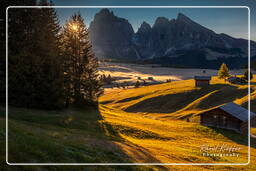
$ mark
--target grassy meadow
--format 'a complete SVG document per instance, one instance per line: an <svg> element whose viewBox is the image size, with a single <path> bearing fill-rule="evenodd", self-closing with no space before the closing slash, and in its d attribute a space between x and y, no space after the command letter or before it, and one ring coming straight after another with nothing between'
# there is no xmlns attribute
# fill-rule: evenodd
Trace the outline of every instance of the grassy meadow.
<svg viewBox="0 0 256 171"><path fill-rule="evenodd" d="M224 81L214 77L209 87L201 88L195 88L193 80L185 80L142 87L129 89L108 89L100 99L99 105L97 109L82 109L72 108L56 111L48 111L9 107L9 163L34 163L39 162L44 163L48 162L61 163L162 163L247 163L247 152L248 148L247 136L242 135L231 131L206 127L202 126L198 123L198 113L213 107L232 101L247 108L248 101L247 90L247 85L240 85L230 84ZM256 141L252 138L251 159L251 164L244 166L141 166L79 166L73 167L77 170L182 170L186 169L193 170L247 170L256 170ZM239 157L205 157L200 150L200 146L206 144L212 146L223 144L230 146L240 147ZM11 168L25 170L70 170L72 166L8 166ZM5 146L5 111L2 106L0 118L1 126L0 132L1 146ZM256 102L256 79L253 79L251 89L251 100L252 111L256 112L255 104ZM1 161L5 161L5 152L2 148L1 153ZM187 122L186 118L190 118L190 122ZM251 130L255 134L255 127Z"/></svg>

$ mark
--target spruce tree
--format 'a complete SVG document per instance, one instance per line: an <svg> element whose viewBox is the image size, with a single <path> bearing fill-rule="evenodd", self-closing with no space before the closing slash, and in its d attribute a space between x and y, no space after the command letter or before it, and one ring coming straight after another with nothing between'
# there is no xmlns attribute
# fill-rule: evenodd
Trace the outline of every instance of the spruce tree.
<svg viewBox="0 0 256 171"><path fill-rule="evenodd" d="M90 44L89 38L88 31L85 24L83 19L79 13L72 16L65 24L63 28L62 35L62 48L64 60L64 67L66 100L67 105L71 103L79 105L89 103L94 105L102 91L102 87L100 79L97 70L98 66L98 62L92 51L91 42Z"/></svg>
<svg viewBox="0 0 256 171"><path fill-rule="evenodd" d="M224 63L223 63L220 68L218 72L218 77L221 79L225 79L229 77L230 77L229 70L226 64Z"/></svg>
<svg viewBox="0 0 256 171"><path fill-rule="evenodd" d="M41 83L37 86L40 96L40 101L44 102L43 106L61 107L63 103L64 96L63 87L63 74L62 63L60 55L61 54L60 47L60 38L59 36L60 28L57 16L55 10L52 8L42 8L40 12L41 14L39 20L37 20L37 28L36 34L37 32L38 45L37 49L39 49L38 54L40 60L41 70L40 74L41 74L40 80L37 80ZM46 6L53 5L44 0L39 1L39 5Z"/></svg>
<svg viewBox="0 0 256 171"><path fill-rule="evenodd" d="M8 19L9 17L8 26L8 98L9 104L19 106L28 107L32 100L29 98L35 94L32 87L32 79L31 72L33 61L33 57L32 48L34 44L33 35L35 31L35 27L34 22L35 21L32 16L35 16L37 10L33 9L11 8L8 11ZM36 1L30 3L18 4L21 5L36 5Z"/></svg>
<svg viewBox="0 0 256 171"><path fill-rule="evenodd" d="M63 103L63 75L60 55L59 32L60 27L59 26L57 16L53 8L48 8L34 9L28 8L30 9L14 9L11 11L10 30L9 38L10 42L9 65L9 104L25 107L32 107L49 109L61 107ZM39 1L39 5L51 5L43 0Z"/></svg>

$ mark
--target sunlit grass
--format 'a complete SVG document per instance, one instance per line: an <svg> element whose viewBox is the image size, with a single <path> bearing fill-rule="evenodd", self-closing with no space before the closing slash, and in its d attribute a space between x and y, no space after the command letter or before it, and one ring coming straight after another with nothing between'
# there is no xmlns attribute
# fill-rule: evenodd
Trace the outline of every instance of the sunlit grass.
<svg viewBox="0 0 256 171"><path fill-rule="evenodd" d="M155 157L155 160L163 162L174 162L217 163L247 163L248 148L247 136L238 134L232 131L217 129L217 130L203 126L196 123L177 120L186 116L194 116L203 111L228 102L233 101L245 107L248 100L247 95L247 85L243 85L231 84L214 76L210 86L206 88L195 88L193 80L187 80L174 82L151 86L143 87L135 89L119 90L115 90L107 92L102 96L100 100L104 105L101 106L101 110L106 122L112 125L119 131L122 138L141 147ZM234 146L241 147L240 157L205 157L200 154L200 146L204 144L212 145L223 144ZM125 110L137 105L141 102L141 106L138 107L138 111L148 108L148 111L158 111L156 112L125 112ZM165 109L172 108L172 104L177 104L178 101L180 108L175 106L174 112L166 113ZM194 96L186 96L194 92L201 96L193 100ZM130 132L130 130L135 130L142 133L135 134ZM232 169L236 168L231 166L230 168L220 167L224 170ZM248 169L255 168L255 165L247 167ZM167 107L161 106L161 103L165 103ZM134 158L138 157L134 154L130 154ZM256 148L251 148L252 154ZM209 167L204 170L210 170L213 168ZM152 136L144 134L146 132ZM254 154L250 157L255 158ZM256 82L255 78L252 82ZM174 97L170 95L175 94ZM159 97L164 99L163 101ZM241 167L239 169L244 170Z"/></svg>
<svg viewBox="0 0 256 171"><path fill-rule="evenodd" d="M179 118L187 115L196 114L203 110L218 106L228 102L234 101L234 102L246 107L246 103L248 100L246 96L248 92L247 89L248 85L241 85L231 84L222 80L218 79L217 77L213 77L211 81L211 86L204 88L199 88L194 86L194 80L174 81L173 82L156 85L124 90L118 89L107 92L99 99L102 103L112 107L130 112L136 112L142 114L149 114L153 117L166 115L166 113L173 113L165 117ZM256 78L252 82L256 82ZM256 87L252 84L252 88Z"/></svg>
<svg viewBox="0 0 256 171"><path fill-rule="evenodd" d="M251 128L251 134L255 135L256 137L256 128Z"/></svg>
<svg viewBox="0 0 256 171"><path fill-rule="evenodd" d="M125 90L117 89L106 92L100 99L99 109L80 109L72 108L60 111L45 111L10 107L9 112L9 162L122 162L143 162L170 163L247 163L247 136L241 135L231 131L211 128L203 126L195 122L187 122L183 118L192 115L196 117L198 113L229 101L233 101L246 107L247 101L246 93L247 89L247 85L234 85L214 77L209 88L195 88L193 80L186 80ZM256 170L255 162L256 158L255 140L252 140L251 157L252 164L248 166L220 166L216 167L208 166L194 166L193 168L189 166L166 166L162 167L154 166L125 167L125 169L132 170L163 170L167 169L174 170L212 170L216 169L223 170ZM212 146L220 144L224 144L232 146L241 147L239 153L241 157L206 157L201 155L200 148L204 143ZM1 121L0 138L4 140L5 135L4 126L4 111L2 111L0 121ZM104 169L123 169L109 166ZM131 111L139 109L144 112L133 112ZM252 92L252 103L255 103L254 96ZM4 156L5 152L1 150L1 156ZM133 107L139 104L143 107ZM254 127L251 133L256 133ZM4 146L4 141L1 141L0 144ZM6 158L1 157L1 162ZM62 166L56 169L61 170ZM83 168L78 168L78 170L83 170ZM256 83L256 79L252 81ZM173 112L165 112L169 110Z"/></svg>
<svg viewBox="0 0 256 171"><path fill-rule="evenodd" d="M231 163L236 162L240 162L244 163L247 162L247 146L235 143L230 139L223 134L209 128L201 126L196 123L189 123L184 121L172 120L167 121L155 120L143 117L136 114L127 113L119 112L104 112L104 109L102 113L106 122L111 124L120 134L123 139L139 146L147 151L152 155L159 161L164 163L187 162L229 162ZM241 158L233 158L225 157L218 159L218 160L201 156L200 151L200 146L204 144L213 145L221 144L223 143L232 146L233 144L242 148L241 154ZM241 135L234 133L233 137L234 136L241 136ZM136 133L131 133L130 130L135 130ZM137 156L130 156L133 158L137 158ZM118 115L122 115L121 119ZM247 136L244 136L245 141Z"/></svg>

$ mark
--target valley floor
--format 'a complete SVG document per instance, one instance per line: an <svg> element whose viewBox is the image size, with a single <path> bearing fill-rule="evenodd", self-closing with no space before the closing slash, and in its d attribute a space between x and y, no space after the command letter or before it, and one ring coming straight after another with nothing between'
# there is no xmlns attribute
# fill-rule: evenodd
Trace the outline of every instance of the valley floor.
<svg viewBox="0 0 256 171"><path fill-rule="evenodd" d="M36 163L36 162L91 163L210 163L247 163L248 159L248 147L247 136L241 135L231 131L206 127L200 125L197 121L197 114L202 111L232 101L245 107L248 105L247 85L237 85L227 83L214 77L209 87L203 88L195 88L193 80L186 80L154 85L130 89L108 89L100 99L100 103L97 109L80 109L72 108L60 111L44 111L9 107L9 119L8 123L9 137L9 163L21 162ZM251 164L244 166L233 166L229 165L223 166L170 166L166 165L162 166L92 166L77 166L75 170L117 170L121 169L126 170L182 170L186 169L193 170L256 170L256 141L252 138L251 145ZM223 144L240 148L238 152L239 157L225 157L203 156L201 149L202 145L214 146ZM23 170L35 170L39 169L56 170L68 170L72 167L53 166L55 167L34 166L36 167L22 166ZM256 111L255 105L256 103L255 87L256 79L252 80L251 95L251 99L252 111ZM1 108L1 113L0 117L1 125L0 136L1 140L5 139L4 116L4 108ZM2 149L0 161L5 161L5 151ZM188 117L192 118L190 122L185 121ZM0 141L2 147L5 141ZM18 169L18 166L11 168Z"/></svg>
<svg viewBox="0 0 256 171"><path fill-rule="evenodd" d="M99 68L100 74L105 74L106 76L111 75L111 77L115 79L115 80L112 85L108 85L104 87L108 88L115 87L116 82L117 83L121 84L125 82L126 83L133 86L138 79L141 83L144 79L147 83L151 84L164 83L168 80L174 81L190 79L197 75L205 75L216 76L218 72L218 70L208 69L204 69L182 68L177 68L161 67L160 65L152 64L145 64L143 65L135 64L119 63L109 62L101 62ZM235 75L240 75L244 73L244 69L240 69L238 70L232 70L231 69L230 74ZM148 80L149 76L153 78L153 80Z"/></svg>

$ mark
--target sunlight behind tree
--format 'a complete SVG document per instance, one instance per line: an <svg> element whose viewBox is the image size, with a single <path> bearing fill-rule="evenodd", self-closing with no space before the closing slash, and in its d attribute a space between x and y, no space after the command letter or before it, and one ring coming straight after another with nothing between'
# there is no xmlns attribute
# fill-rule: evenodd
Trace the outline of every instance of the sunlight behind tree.
<svg viewBox="0 0 256 171"><path fill-rule="evenodd" d="M70 26L72 31L77 32L79 27L77 23L71 23Z"/></svg>
<svg viewBox="0 0 256 171"><path fill-rule="evenodd" d="M92 50L92 46L90 42L89 35L87 28L83 19L80 13L75 13L65 24L62 30L62 48L64 65L64 76L65 74L64 82L66 94L66 105L73 104L81 105L88 104L97 104L98 97L102 92L102 88L101 81L99 78L97 67L98 67L98 62Z"/></svg>

